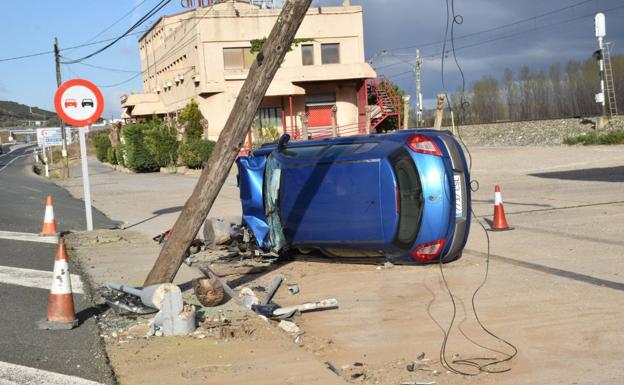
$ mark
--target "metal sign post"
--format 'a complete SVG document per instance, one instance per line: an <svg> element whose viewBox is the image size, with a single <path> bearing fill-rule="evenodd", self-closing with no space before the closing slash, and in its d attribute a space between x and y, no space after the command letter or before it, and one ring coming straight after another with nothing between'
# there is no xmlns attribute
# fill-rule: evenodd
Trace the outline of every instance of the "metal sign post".
<svg viewBox="0 0 624 385"><path fill-rule="evenodd" d="M81 158L82 175L84 196L87 231L93 231L93 225L90 186L89 179L86 140L85 136L92 124L99 119L103 111L104 105L103 97L99 89L92 83L83 79L72 79L60 85L55 95L54 103L56 112L62 120L69 124L79 127L79 139Z"/></svg>
<svg viewBox="0 0 624 385"><path fill-rule="evenodd" d="M93 229L92 209L89 177L88 168L87 150L85 134L90 130L90 126L86 127L79 127L79 140L81 159L82 174L84 197L87 231L92 231Z"/></svg>

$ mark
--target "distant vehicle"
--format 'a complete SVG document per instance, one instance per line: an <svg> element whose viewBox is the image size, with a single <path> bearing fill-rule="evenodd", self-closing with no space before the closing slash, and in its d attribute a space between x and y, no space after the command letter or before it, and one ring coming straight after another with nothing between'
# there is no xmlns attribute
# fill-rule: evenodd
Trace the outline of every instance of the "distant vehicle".
<svg viewBox="0 0 624 385"><path fill-rule="evenodd" d="M296 250L306 253L316 249L331 257L385 258L396 263L412 263L451 262L461 257L469 233L471 209L468 166L461 146L449 132L434 130L407 130L383 135L373 135L288 143L288 135L282 136L277 144L268 145L254 151L251 156L238 158L240 196L243 210L243 221L250 229L261 248L281 252Z"/></svg>
<svg viewBox="0 0 624 385"><path fill-rule="evenodd" d="M94 103L92 99L88 98L84 98L86 99L82 99L81 105L83 106L81 107L89 106L94 107Z"/></svg>
<svg viewBox="0 0 624 385"><path fill-rule="evenodd" d="M77 103L75 99L66 99L64 102L64 106L65 108L72 107L77 107Z"/></svg>

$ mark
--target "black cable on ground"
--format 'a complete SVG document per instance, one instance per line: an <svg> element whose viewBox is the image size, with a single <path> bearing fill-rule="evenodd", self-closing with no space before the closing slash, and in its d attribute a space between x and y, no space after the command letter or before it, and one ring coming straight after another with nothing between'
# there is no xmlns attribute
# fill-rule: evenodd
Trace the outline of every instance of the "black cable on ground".
<svg viewBox="0 0 624 385"><path fill-rule="evenodd" d="M472 311L479 326L484 332L512 349L512 354L502 352L476 343L462 332L466 338L477 346L489 351L501 354L507 357L499 359L488 357L477 357L458 359L449 362L446 357L446 351L449 337L456 318L457 310L455 299L444 273L442 258L438 261L442 280L451 300L453 310L450 324L444 332L444 338L440 350L440 362L444 368L455 374L474 376L484 372L493 374L507 372L510 368L496 370L489 367L510 361L517 355L518 349L514 345L498 336L485 327L478 315L476 308L476 298L481 289L486 285L489 274L490 250L490 240L488 232L483 224L471 209L471 214L483 230L487 240L487 254L485 274L481 283L475 290L471 298ZM469 105L465 98L465 76L455 53L454 36L454 26L463 23L463 17L455 12L454 0L446 0L446 12L447 16L441 62L441 79L448 108L452 113L452 106L446 90L444 69L447 38L450 31L450 42L454 61L460 73L461 79L460 104L458 109L457 136L469 158L468 169L472 170L472 155L461 137L460 128L466 109ZM457 364L476 368L477 372L469 372L458 369Z"/></svg>

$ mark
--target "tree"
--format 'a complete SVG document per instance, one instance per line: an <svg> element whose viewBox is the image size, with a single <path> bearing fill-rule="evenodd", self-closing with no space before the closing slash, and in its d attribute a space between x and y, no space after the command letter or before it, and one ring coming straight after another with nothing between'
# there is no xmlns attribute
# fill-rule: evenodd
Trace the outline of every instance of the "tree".
<svg viewBox="0 0 624 385"><path fill-rule="evenodd" d="M203 132L203 127L201 123L203 116L196 101L192 99L179 114L179 121L185 128L186 136L187 140L197 140L201 139Z"/></svg>

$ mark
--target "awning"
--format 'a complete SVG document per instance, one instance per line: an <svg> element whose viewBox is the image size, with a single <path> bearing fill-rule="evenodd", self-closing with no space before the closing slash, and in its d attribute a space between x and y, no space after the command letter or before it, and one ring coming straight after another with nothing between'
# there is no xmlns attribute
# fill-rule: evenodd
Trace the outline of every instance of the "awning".
<svg viewBox="0 0 624 385"><path fill-rule="evenodd" d="M164 114L168 112L162 102L158 101L159 102L147 103L137 104L132 111L131 114L133 117L140 116L150 116L156 114Z"/></svg>
<svg viewBox="0 0 624 385"><path fill-rule="evenodd" d="M134 106L139 105L145 103L152 103L159 102L159 98L158 94L152 93L139 93L133 94L128 95L126 101L122 103L122 107Z"/></svg>

